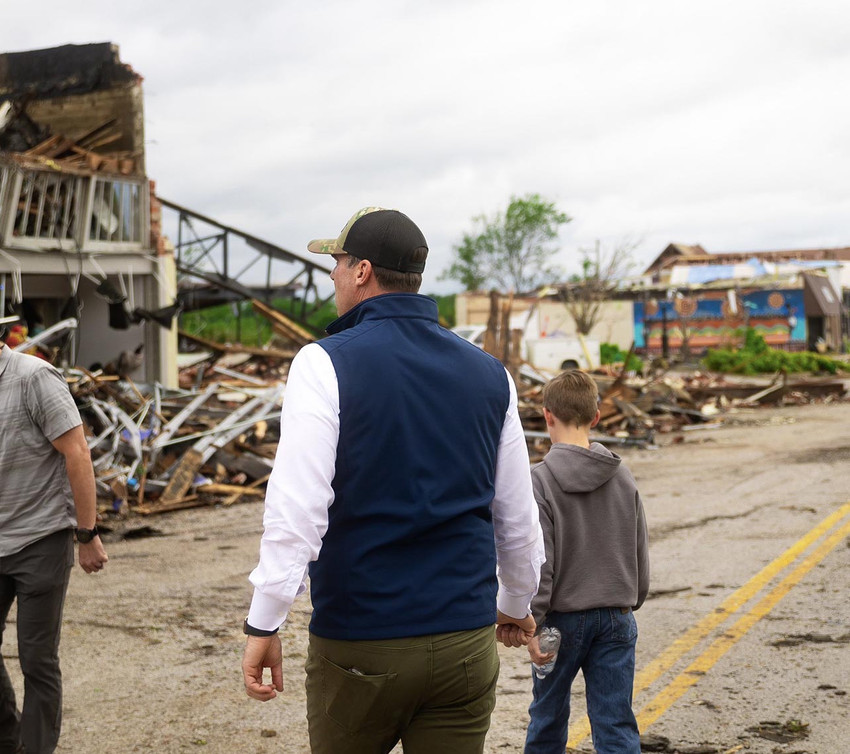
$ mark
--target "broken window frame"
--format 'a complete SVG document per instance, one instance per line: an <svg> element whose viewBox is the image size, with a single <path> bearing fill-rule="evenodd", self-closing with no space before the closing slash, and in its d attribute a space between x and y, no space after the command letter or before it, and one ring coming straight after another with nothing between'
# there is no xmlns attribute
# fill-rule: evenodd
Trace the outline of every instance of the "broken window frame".
<svg viewBox="0 0 850 754"><path fill-rule="evenodd" d="M3 237L3 232L5 228L6 208L6 196L14 174L13 170L9 165L0 164L0 243L2 243Z"/></svg>
<svg viewBox="0 0 850 754"><path fill-rule="evenodd" d="M144 251L149 246L150 210L149 184L146 179L121 176L82 175L75 173L24 168L0 161L0 246L35 251L54 250L91 252ZM52 192L62 199L52 213L48 198ZM107 211L114 221L114 228L104 227L101 221ZM97 201L106 208L105 212L96 212Z"/></svg>
<svg viewBox="0 0 850 754"><path fill-rule="evenodd" d="M11 174L11 179L7 179L2 205L7 211L0 235L7 245L38 250L45 247L71 250L76 248L78 239L76 219L79 215L87 179L77 175L37 170L14 170L7 167L6 172ZM48 203L48 196L51 191L61 198L52 208Z"/></svg>
<svg viewBox="0 0 850 754"><path fill-rule="evenodd" d="M90 180L86 215L84 248L107 251L116 247L123 249L140 249L146 246L145 232L149 225L149 195L147 182L140 179L92 176ZM103 223L106 214L116 224L114 228Z"/></svg>

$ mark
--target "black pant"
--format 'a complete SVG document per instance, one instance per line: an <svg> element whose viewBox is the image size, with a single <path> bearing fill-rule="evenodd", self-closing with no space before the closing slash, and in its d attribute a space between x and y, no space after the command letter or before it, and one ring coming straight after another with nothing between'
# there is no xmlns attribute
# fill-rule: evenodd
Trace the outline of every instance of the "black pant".
<svg viewBox="0 0 850 754"><path fill-rule="evenodd" d="M0 654L0 754L11 754L18 751L22 743L27 754L52 754L57 744L61 725L62 693L58 651L64 601L74 557L72 530L68 529L44 537L12 555L0 558L0 644L11 604L17 598L17 632L19 661L24 678L24 700L21 714L17 709L13 687Z"/></svg>

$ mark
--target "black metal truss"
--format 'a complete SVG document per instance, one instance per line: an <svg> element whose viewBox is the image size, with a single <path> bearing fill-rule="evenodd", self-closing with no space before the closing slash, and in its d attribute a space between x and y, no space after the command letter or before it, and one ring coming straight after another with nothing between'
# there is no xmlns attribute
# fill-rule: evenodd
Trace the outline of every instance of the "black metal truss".
<svg viewBox="0 0 850 754"><path fill-rule="evenodd" d="M163 208L163 232L172 230L172 219L177 225L175 235L168 234L175 245L175 261L182 285L178 284L178 296L185 309L196 309L236 300L260 299L268 303L276 296L299 299L300 309L296 317L305 325L307 316L333 298L333 294L322 297L316 284L316 273L327 276L331 269L281 247L165 199L157 197ZM265 261L265 271L258 274L256 264ZM177 214L167 220L166 209Z"/></svg>

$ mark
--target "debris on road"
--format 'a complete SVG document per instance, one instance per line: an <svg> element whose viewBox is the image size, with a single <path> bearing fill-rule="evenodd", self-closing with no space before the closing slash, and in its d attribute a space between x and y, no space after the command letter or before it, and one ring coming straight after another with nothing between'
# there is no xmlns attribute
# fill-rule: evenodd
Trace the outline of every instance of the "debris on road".
<svg viewBox="0 0 850 754"><path fill-rule="evenodd" d="M699 370L670 372L666 371L655 376L628 375L622 371L615 377L606 367L589 371L599 387L601 420L592 439L605 444L631 445L644 448L653 447L657 434L716 428L722 426L725 416L738 410L768 405L803 405L815 402L828 402L847 399L847 386L844 381L817 377L788 379L787 375L775 375L766 386L764 380L732 378ZM542 385L536 369L529 380L528 372L520 370L518 395L520 412L533 461L542 459L549 446L542 410Z"/></svg>
<svg viewBox="0 0 850 754"><path fill-rule="evenodd" d="M131 513L144 516L209 505L229 505L263 498L279 439L279 416L289 365L299 348L315 339L308 331L283 314L254 299L253 309L271 322L275 334L272 343L264 347L217 343L180 330L182 341L197 351L184 355L176 389L134 383L131 377L73 367L64 371L83 418L96 473L101 515L125 516ZM767 380L731 378L698 370L670 370L668 364L646 376L626 372L621 365L607 365L589 371L599 387L601 420L592 439L606 444L652 448L658 434L715 428L737 410L778 403L792 405L846 399L846 384L842 380L815 378L791 379L780 373ZM550 445L542 410L542 388L553 375L509 355L509 367L517 380L518 406L532 462L540 461Z"/></svg>
<svg viewBox="0 0 850 754"><path fill-rule="evenodd" d="M255 309L272 321L277 338L284 344L262 348L220 344L182 332L184 339L202 349L179 372L179 388L137 384L132 379L79 368L65 369L66 377L83 419L96 475L100 516L150 515L195 507L262 499L279 439L280 410L289 365L297 350L314 337L284 315L254 301Z"/></svg>
<svg viewBox="0 0 850 754"><path fill-rule="evenodd" d="M799 720L792 719L783 723L772 721L767 721L761 722L754 726L748 727L747 731L752 733L761 738L779 743L786 743L807 738L809 733L808 728L808 723L804 723Z"/></svg>

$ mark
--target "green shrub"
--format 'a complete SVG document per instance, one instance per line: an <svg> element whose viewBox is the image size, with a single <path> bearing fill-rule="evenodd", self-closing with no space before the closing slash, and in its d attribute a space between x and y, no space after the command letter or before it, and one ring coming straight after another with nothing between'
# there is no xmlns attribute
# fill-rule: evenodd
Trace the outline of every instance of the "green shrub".
<svg viewBox="0 0 850 754"><path fill-rule="evenodd" d="M608 364L621 363L625 362L628 354L620 349L616 344L606 343L600 344L600 359L602 364ZM629 358L628 363L625 367L627 371L643 372L643 361L638 357L633 354Z"/></svg>
<svg viewBox="0 0 850 754"><path fill-rule="evenodd" d="M703 364L712 371L739 374L748 376L782 371L788 373L816 373L823 372L834 374L840 370L847 371L848 367L841 362L820 354L809 352L790 352L769 348L763 337L752 328L748 328L744 335L744 343L740 349L727 348L710 349L703 360Z"/></svg>

